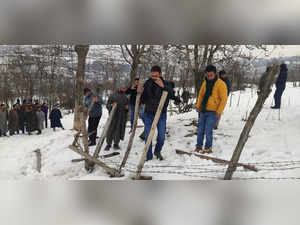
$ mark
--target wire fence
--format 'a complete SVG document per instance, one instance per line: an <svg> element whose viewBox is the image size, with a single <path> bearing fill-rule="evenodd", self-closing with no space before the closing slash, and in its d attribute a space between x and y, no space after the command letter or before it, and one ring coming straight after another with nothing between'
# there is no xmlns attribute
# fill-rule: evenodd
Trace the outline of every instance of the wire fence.
<svg viewBox="0 0 300 225"><path fill-rule="evenodd" d="M223 179L225 173L227 169L227 165L222 163L216 163L212 164L191 164L187 165L177 164L173 164L157 165L155 164L145 165L143 171L144 174L165 174L185 176L196 179L208 179L219 180ZM275 176L271 177L267 176L256 176L253 174L258 174L262 172L267 172L270 176L272 171L288 171L300 169L300 161L268 161L264 162L259 162L247 163L247 165L256 166L259 172L256 172L242 168L242 167L237 168L234 175L234 180L300 180L300 177L291 176L279 177ZM137 164L130 162L128 162L123 170L129 173L136 173ZM119 162L107 160L107 165L118 167ZM251 175L248 178L247 175Z"/></svg>

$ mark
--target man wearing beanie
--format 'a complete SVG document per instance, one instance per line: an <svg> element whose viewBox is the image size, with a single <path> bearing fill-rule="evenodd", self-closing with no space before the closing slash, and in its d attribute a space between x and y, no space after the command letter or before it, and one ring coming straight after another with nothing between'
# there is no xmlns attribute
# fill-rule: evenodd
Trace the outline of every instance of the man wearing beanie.
<svg viewBox="0 0 300 225"><path fill-rule="evenodd" d="M226 85L222 80L217 77L216 72L216 67L212 65L208 65L205 71L206 75L205 80L202 85L199 93L197 102L196 109L199 114L198 128L197 143L195 151L203 154L208 153L212 153L213 135L213 129L218 119L222 113L226 105L227 101L227 89ZM204 136L206 137L206 141L204 151L203 146Z"/></svg>
<svg viewBox="0 0 300 225"><path fill-rule="evenodd" d="M84 104L87 109L89 108L93 101L94 103L94 104L88 116L89 116L88 123L89 142L89 146L93 146L96 145L97 130L101 116L102 116L102 107L103 101L101 97L94 95L94 94L89 88L85 88L84 91L85 98L84 100Z"/></svg>

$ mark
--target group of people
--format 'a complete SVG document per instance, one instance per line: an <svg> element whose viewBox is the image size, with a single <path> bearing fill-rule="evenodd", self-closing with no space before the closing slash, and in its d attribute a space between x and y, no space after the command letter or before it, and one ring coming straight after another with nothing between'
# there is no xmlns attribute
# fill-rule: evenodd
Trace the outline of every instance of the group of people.
<svg viewBox="0 0 300 225"><path fill-rule="evenodd" d="M185 92L183 102L179 96L175 96L174 86L174 82L165 81L162 76L162 72L160 66L153 66L151 69L151 77L145 82L143 86L139 86L139 79L135 78L135 83L128 88L124 87L120 87L116 92L110 96L106 105L109 113L114 105L117 107L107 134L105 150L110 150L113 142L113 149L120 149L119 142L124 139L128 112L130 110L130 118L131 128L133 127L136 99L137 94L141 94L140 104L137 108L139 117L142 119L144 126L144 131L139 137L146 142L150 132L154 118L158 108L163 91L168 92L160 117L157 124L157 141L153 152L151 143L147 153L147 161L153 159L153 155L160 160L164 159L161 153L165 140L166 131L167 111L170 100L174 100L177 105L181 103L188 103L188 94ZM217 73L217 68L213 65L208 65L205 70L205 78L199 91L196 106L196 110L198 113L198 120L197 143L194 151L203 154L208 154L213 152L212 148L213 144L213 130L218 128L221 116L226 106L228 97L231 90L231 84L227 76L226 71L222 70ZM93 134L89 136L89 146L96 145L97 128L102 114L102 109L103 101L100 96L95 96L90 89L84 88L85 102L85 107L88 108L94 102L93 108L90 110L88 131ZM276 81L275 104L272 108L280 108L281 102L281 97L284 90L287 77L287 65L282 63L280 73ZM262 76L259 86L259 91L263 87L266 74ZM269 73L270 66L267 70Z"/></svg>
<svg viewBox="0 0 300 225"><path fill-rule="evenodd" d="M116 110L107 134L106 140L107 144L104 150L108 151L112 147L115 149L120 149L119 142L124 139L128 112L130 110L130 118L131 128L133 127L135 110L136 98L137 94L141 94L140 104L137 108L139 117L142 119L144 126L144 131L139 137L146 142L150 133L151 127L161 99L162 94L165 90L168 94L160 115L157 125L157 141L153 152L151 143L148 151L146 160L152 160L154 155L159 161L164 159L161 153L165 140L166 131L167 113L169 103L172 99L176 105L183 103L179 96L175 96L174 83L163 79L161 69L158 65L151 68L151 77L143 85L139 87L139 80L137 77L134 84L127 88L125 86L118 88L117 92L111 95L107 101L106 108L110 112L113 106L116 105ZM216 67L211 65L206 68L206 77L199 93L197 104L197 110L199 113L199 120L197 144L196 151L204 153L210 153L212 146L212 133L216 126L221 115L226 105L227 97L231 87L225 71L220 71L220 78L217 76ZM102 106L104 103L101 97L95 95L89 88L85 88L84 91L85 98L84 102L87 109L94 103L90 111L88 123L89 143L90 146L96 145L97 128L102 114ZM206 134L206 141L205 150L202 149L204 136Z"/></svg>
<svg viewBox="0 0 300 225"><path fill-rule="evenodd" d="M20 103L20 100L18 99L16 104L13 105L10 110L5 104L0 104L0 136L10 136L22 133L23 134L28 133L30 135L36 131L39 136L43 129L48 127L48 113L49 109L46 103L40 104L37 99L34 104L32 101L23 100L22 106ZM58 105L55 105L50 114L49 118L51 122L51 127L55 131L55 127L60 127L64 129L61 122L62 115L60 110L58 109Z"/></svg>

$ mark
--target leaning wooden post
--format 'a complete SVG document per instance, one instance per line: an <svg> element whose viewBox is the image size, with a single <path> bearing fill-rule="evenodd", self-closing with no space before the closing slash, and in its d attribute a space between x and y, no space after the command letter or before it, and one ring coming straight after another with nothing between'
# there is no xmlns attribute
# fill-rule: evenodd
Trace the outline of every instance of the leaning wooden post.
<svg viewBox="0 0 300 225"><path fill-rule="evenodd" d="M116 111L117 107L117 105L114 105L111 111L108 119L105 125L99 141L97 144L93 157L97 159L99 156L101 149L102 146L107 135L108 130L111 123L114 115ZM90 162L89 165L89 170L92 171L94 167L95 164L92 162Z"/></svg>
<svg viewBox="0 0 300 225"><path fill-rule="evenodd" d="M263 105L265 101L268 97L271 91L271 86L275 77L275 76L279 71L279 65L274 65L268 74L262 91L259 95L256 103L250 114L241 134L237 145L235 149L225 175L224 180L231 180L233 174L237 167L238 162L243 149L247 141L251 130L257 117L262 109Z"/></svg>
<svg viewBox="0 0 300 225"><path fill-rule="evenodd" d="M37 164L36 163L37 166L36 167L38 172L40 173L41 171L41 153L40 149L36 149L34 152L36 153L37 162L36 160Z"/></svg>
<svg viewBox="0 0 300 225"><path fill-rule="evenodd" d="M136 131L137 123L138 119L139 107L140 103L141 93L138 93L136 97L135 109L134 118L134 122L131 134L127 148L126 152L125 153L124 157L119 168L119 172L121 172L122 168L125 166L131 150L133 143L134 138ZM140 79L138 87L139 90L143 85L143 83Z"/></svg>
<svg viewBox="0 0 300 225"><path fill-rule="evenodd" d="M142 170L145 162L147 153L150 145L152 141L154 134L156 128L162 111L163 107L167 97L168 93L167 91L164 91L160 100L160 102L156 113L154 118L150 132L148 137L147 140L143 153L138 166L137 165L137 170L135 179L140 179Z"/></svg>

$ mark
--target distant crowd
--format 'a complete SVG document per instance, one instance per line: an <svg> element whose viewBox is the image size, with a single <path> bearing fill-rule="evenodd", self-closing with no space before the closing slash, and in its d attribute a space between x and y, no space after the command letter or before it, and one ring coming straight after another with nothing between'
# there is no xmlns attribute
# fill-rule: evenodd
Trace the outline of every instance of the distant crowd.
<svg viewBox="0 0 300 225"><path fill-rule="evenodd" d="M34 134L35 131L37 135L41 135L44 128L48 128L48 115L49 109L47 103L40 104L38 100L35 100L34 103L30 100L23 100L21 105L19 98L16 103L10 108L5 104L0 104L0 136L8 136L17 135L21 133L30 135ZM62 115L57 103L52 109L50 113L49 118L51 123L51 127L55 131L56 127L64 128L61 122Z"/></svg>

